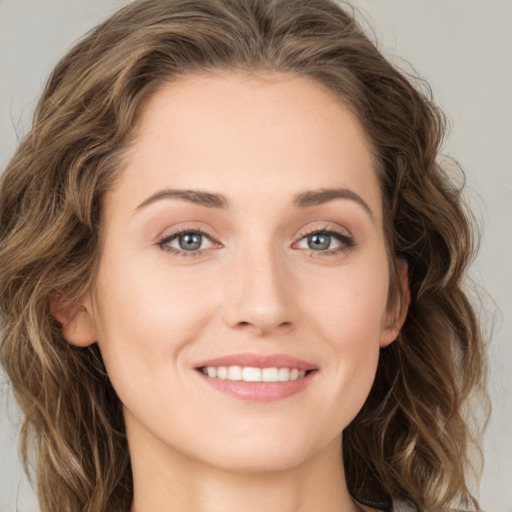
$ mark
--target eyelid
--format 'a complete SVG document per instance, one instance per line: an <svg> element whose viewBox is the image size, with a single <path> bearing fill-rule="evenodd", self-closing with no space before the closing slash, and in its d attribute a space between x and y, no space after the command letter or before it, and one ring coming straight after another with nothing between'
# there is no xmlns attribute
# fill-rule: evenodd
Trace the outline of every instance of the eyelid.
<svg viewBox="0 0 512 512"><path fill-rule="evenodd" d="M303 237L315 233L322 232L330 232L335 233L348 238L353 238L350 232L345 228L339 226L335 226L327 224L323 224L319 226L318 225L307 227L300 231L298 236Z"/></svg>

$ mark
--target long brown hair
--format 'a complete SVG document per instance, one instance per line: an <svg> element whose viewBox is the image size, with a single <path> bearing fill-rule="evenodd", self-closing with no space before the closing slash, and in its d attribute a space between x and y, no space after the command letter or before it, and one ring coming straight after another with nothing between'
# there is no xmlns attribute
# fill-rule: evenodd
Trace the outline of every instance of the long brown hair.
<svg viewBox="0 0 512 512"><path fill-rule="evenodd" d="M162 85L187 74L219 69L287 73L310 77L330 90L359 117L375 153L384 206L385 226L391 272L390 300L400 297L396 264L397 257L408 261L411 297L408 315L397 341L382 350L375 382L364 407L344 433L343 454L350 491L370 503L382 495L405 500L420 510L439 511L455 505L479 510L478 503L468 489L469 450L473 437L462 412L472 392L484 389L484 346L476 314L463 288L463 277L475 249L473 224L461 201L461 187L452 182L437 161L445 126L444 118L428 94L419 91L379 53L349 12L330 0L142 0L133 2L92 31L61 60L50 77L34 115L33 124L5 170L0 187L0 312L3 325L1 360L25 415L20 444L26 466L35 452L39 500L43 512L127 512L132 499L132 480L121 405L107 377L97 345L80 349L65 342L59 326L49 313L49 299L57 296L71 306L80 302L94 278L101 224L101 197L114 183L140 113L147 99Z"/></svg>

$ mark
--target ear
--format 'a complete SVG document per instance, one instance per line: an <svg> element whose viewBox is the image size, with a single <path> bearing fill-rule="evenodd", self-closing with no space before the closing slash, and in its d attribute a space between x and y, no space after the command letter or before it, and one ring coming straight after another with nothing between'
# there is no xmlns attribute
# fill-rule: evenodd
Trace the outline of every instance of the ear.
<svg viewBox="0 0 512 512"><path fill-rule="evenodd" d="M80 305L75 305L63 304L62 298L54 298L50 299L50 314L62 325L62 332L65 339L72 344L79 347L85 347L91 345L97 341L96 326L92 310L92 304L89 296L86 296Z"/></svg>
<svg viewBox="0 0 512 512"><path fill-rule="evenodd" d="M397 259L397 265L398 275L400 283L403 300L397 297L394 304L389 304L387 313L385 316L381 334L380 347L384 347L389 345L396 339L405 320L407 315L410 303L410 290L408 272L408 263L403 259Z"/></svg>

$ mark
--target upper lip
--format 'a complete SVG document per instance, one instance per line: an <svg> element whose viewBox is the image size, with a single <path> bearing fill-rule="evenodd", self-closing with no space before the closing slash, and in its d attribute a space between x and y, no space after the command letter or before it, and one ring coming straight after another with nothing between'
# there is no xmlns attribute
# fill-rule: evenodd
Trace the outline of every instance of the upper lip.
<svg viewBox="0 0 512 512"><path fill-rule="evenodd" d="M315 365L308 362L286 354L269 354L265 355L261 354L245 353L222 356L217 358L206 360L196 365L195 368L209 367L230 366L252 367L256 368L279 367L295 368L301 370L311 370L316 369Z"/></svg>

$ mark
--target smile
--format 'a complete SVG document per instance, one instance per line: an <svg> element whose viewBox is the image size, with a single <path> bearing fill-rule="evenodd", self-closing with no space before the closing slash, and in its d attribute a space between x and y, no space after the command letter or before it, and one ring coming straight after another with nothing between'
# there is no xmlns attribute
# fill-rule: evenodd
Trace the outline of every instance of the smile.
<svg viewBox="0 0 512 512"><path fill-rule="evenodd" d="M282 399L302 392L314 381L319 369L315 364L284 354L264 354L245 353L228 355L201 362L194 367L197 373L208 386L219 392L246 402L270 402Z"/></svg>
<svg viewBox="0 0 512 512"><path fill-rule="evenodd" d="M279 368L275 367L259 368L255 367L227 366L209 366L207 367L201 367L200 371L212 378L223 379L233 381L258 382L281 382L292 381L303 378L306 374L306 370L300 370L296 368L291 368L283 367Z"/></svg>

